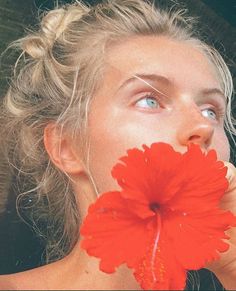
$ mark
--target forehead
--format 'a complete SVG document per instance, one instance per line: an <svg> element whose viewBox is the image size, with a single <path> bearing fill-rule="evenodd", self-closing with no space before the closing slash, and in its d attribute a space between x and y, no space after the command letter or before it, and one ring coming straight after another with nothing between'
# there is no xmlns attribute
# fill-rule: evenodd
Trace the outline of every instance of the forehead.
<svg viewBox="0 0 236 291"><path fill-rule="evenodd" d="M127 78L139 74L156 74L161 75L173 81L178 86L186 88L191 87L191 89L205 87L219 87L219 80L215 69L205 55L191 44L185 42L175 41L163 36L143 36L132 38L111 46L108 50L106 55L104 81L109 83L116 82L118 86Z"/></svg>

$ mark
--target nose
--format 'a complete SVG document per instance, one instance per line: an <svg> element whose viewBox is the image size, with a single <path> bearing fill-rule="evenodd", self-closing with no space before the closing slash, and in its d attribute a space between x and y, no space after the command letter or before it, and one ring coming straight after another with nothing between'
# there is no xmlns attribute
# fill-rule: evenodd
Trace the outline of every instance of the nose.
<svg viewBox="0 0 236 291"><path fill-rule="evenodd" d="M211 121L202 115L201 111L198 109L193 108L189 109L190 108L185 108L184 113L184 115L182 110L181 114L179 126L177 130L177 139L180 145L185 146L189 145L190 143L194 143L199 145L201 148L205 150L209 148L212 142L212 140L214 132L214 127Z"/></svg>

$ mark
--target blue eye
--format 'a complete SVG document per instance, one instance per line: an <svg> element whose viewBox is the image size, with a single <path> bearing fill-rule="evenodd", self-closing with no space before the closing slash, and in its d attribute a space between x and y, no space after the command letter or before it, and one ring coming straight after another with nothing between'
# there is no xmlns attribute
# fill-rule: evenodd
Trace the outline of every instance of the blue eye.
<svg viewBox="0 0 236 291"><path fill-rule="evenodd" d="M160 106L157 100L156 99L156 98L150 96L150 97L147 96L137 101L136 104L139 107L146 108L150 108L155 109L160 107Z"/></svg>
<svg viewBox="0 0 236 291"><path fill-rule="evenodd" d="M202 110L202 114L204 117L212 119L217 120L217 114L214 109L208 108Z"/></svg>

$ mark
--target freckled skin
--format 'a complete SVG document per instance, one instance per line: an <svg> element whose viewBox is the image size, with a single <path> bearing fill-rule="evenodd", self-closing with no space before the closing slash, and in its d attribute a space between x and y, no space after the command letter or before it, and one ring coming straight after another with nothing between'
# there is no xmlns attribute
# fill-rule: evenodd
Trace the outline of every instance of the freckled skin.
<svg viewBox="0 0 236 291"><path fill-rule="evenodd" d="M220 88L219 81L213 67L202 53L189 44L174 41L164 37L137 37L121 43L110 48L106 60L104 79L95 95L90 108L89 121L90 153L90 170L100 193L119 187L110 175L111 169L120 156L124 155L128 148L141 147L144 143L148 145L160 141L170 143L177 151L184 152L188 143L193 142L200 144L203 150L216 149L219 159L229 161L229 144L223 128L223 121L217 121L208 116L203 116L202 111L207 108L214 98L219 102L224 103L219 96L202 96L199 92L207 88ZM163 102L160 110L152 110L140 108L134 102L151 90L141 80L124 88L118 90L119 86L127 79L138 73L147 74L156 74L167 77L172 83L171 87L162 83L153 85L168 96L168 102Z"/></svg>

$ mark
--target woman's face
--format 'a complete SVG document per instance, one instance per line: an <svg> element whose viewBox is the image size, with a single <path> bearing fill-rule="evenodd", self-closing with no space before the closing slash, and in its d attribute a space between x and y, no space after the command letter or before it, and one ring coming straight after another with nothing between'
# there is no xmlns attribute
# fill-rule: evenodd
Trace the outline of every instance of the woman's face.
<svg viewBox="0 0 236 291"><path fill-rule="evenodd" d="M141 148L143 144L149 145L155 142L165 142L171 144L177 151L185 152L188 144L192 142L200 145L203 150L215 149L220 160L229 160L229 145L223 127L223 115L225 108L225 98L221 92L219 81L213 67L202 53L189 44L171 40L165 37L147 37L137 37L121 43L110 48L107 54L103 81L99 84L99 88L95 95L90 107L88 131L90 140L89 165L91 173L100 192L119 189L116 182L111 176L111 169L121 156L125 155L127 149L135 147Z"/></svg>

